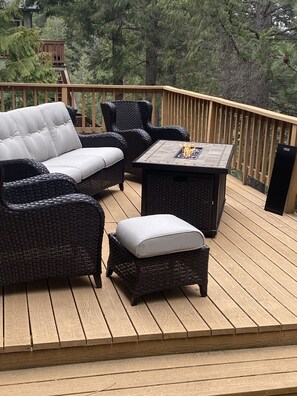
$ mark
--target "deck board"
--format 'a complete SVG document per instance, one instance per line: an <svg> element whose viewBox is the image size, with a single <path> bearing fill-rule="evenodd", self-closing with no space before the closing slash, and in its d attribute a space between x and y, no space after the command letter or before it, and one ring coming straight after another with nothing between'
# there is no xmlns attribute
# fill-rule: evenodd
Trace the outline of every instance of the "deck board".
<svg viewBox="0 0 297 396"><path fill-rule="evenodd" d="M211 330L211 335L220 335L235 334L235 328L219 309L213 302L209 297L201 299L197 297L198 290L198 286L196 287L190 286L186 286L181 289L184 290L185 294L191 303L202 318Z"/></svg>
<svg viewBox="0 0 297 396"><path fill-rule="evenodd" d="M65 347L85 345L86 341L79 316L77 311L76 306L69 283L68 279L60 278L62 279L49 280L50 289L52 304L60 341L60 346Z"/></svg>
<svg viewBox="0 0 297 396"><path fill-rule="evenodd" d="M162 332L156 321L152 315L147 305L143 303L139 303L138 305L132 307L130 303L130 296L123 284L121 280L114 274L112 281L118 293L122 303L130 319L137 334L139 341L150 340L162 340L163 336Z"/></svg>
<svg viewBox="0 0 297 396"><path fill-rule="evenodd" d="M189 300L184 298L183 292L179 289L178 289L164 291L163 293L168 303L185 328L187 332L187 337L195 337L211 335L211 331L209 327L195 309Z"/></svg>
<svg viewBox="0 0 297 396"><path fill-rule="evenodd" d="M290 326L286 328L296 328L296 316L285 307L290 304L291 299L295 300L295 298L285 289L265 272L249 259L245 257L245 260L241 257L241 264L247 272L252 275L253 279L251 282L243 285L250 294L251 292L256 300L266 309L270 312L275 319L279 321L282 326ZM242 256L238 250L232 257L237 260Z"/></svg>
<svg viewBox="0 0 297 396"><path fill-rule="evenodd" d="M253 290L249 288L252 281L250 275L239 267L236 267L236 274L233 268L228 265L230 261L230 257L224 256L224 252L216 245L217 254L220 255L220 259L223 260L223 255L227 262L223 268L221 265L212 265L213 258L210 258L211 272L225 289L233 300L236 301L244 312L248 313L249 318L251 319L250 328L259 331L263 330L267 331L280 330L280 325L278 321L256 300L252 296L248 291L252 292ZM255 295L262 294L263 291L260 285L256 284L257 290ZM239 282L247 287L247 291L241 286ZM211 248L215 246L215 244L211 244ZM237 326L235 326L238 332Z"/></svg>
<svg viewBox="0 0 297 396"><path fill-rule="evenodd" d="M4 351L13 352L25 350L25 351L30 350L31 344L27 299L24 283L19 285L14 285L5 287L4 304L4 312L3 316L4 326Z"/></svg>
<svg viewBox="0 0 297 396"><path fill-rule="evenodd" d="M117 292L112 283L108 278L102 277L102 289L95 289L96 294L106 321L108 324L109 329L111 333L113 343L130 342L137 341L137 334L127 313L121 302L120 298Z"/></svg>
<svg viewBox="0 0 297 396"><path fill-rule="evenodd" d="M185 327L170 306L162 293L153 293L155 294L148 295L144 297L145 302L161 330L163 335L163 339L167 339L172 338L176 339L179 338L187 338L187 333Z"/></svg>
<svg viewBox="0 0 297 396"><path fill-rule="evenodd" d="M31 282L27 284L27 290L29 314L32 337L32 342L34 345L35 349L58 348L60 344L55 321L53 313L49 291L48 290L47 281Z"/></svg>
<svg viewBox="0 0 297 396"><path fill-rule="evenodd" d="M248 199L237 193L229 188L227 188L228 197L233 198L236 202L236 207L245 215L273 236L278 239L290 249L292 249L295 253L297 247L296 234L292 228L285 224L279 219L277 215L272 216L271 214L261 208L257 206L252 203Z"/></svg>
<svg viewBox="0 0 297 396"><path fill-rule="evenodd" d="M104 276L109 253L108 233L115 231L118 222L123 219L140 215L141 197L141 185L134 176L127 176L124 192L116 186L103 192L99 200L105 212L105 228L102 250L102 289L95 288L93 277L78 277L67 279L54 279L5 288L0 300L3 335L0 347L0 368L54 364L125 357L155 355L167 353L248 347L253 346L285 345L297 342L297 214L278 216L264 210L266 196L228 175L226 202L217 237L205 239L210 249L208 297L200 298L198 285L193 285L144 296L134 308L130 304L130 294L121 280L114 273L110 279ZM26 359L27 352L31 352L30 359Z"/></svg>
<svg viewBox="0 0 297 396"><path fill-rule="evenodd" d="M109 329L102 312L98 305L98 301L94 290L91 285L89 277L75 277L70 279L71 286L77 309L82 325L86 340L88 345L111 343L111 337Z"/></svg>

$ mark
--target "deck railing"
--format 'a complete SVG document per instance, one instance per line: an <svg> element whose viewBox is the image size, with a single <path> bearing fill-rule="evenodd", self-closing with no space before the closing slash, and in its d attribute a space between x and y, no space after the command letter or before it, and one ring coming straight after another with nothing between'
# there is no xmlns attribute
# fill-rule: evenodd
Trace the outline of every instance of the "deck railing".
<svg viewBox="0 0 297 396"><path fill-rule="evenodd" d="M43 40L41 41L42 45L42 50L43 52L47 52L52 54L53 61L53 65L56 66L63 66L65 62L64 53L64 41L60 40L60 41L47 40Z"/></svg>
<svg viewBox="0 0 297 396"><path fill-rule="evenodd" d="M105 128L101 113L100 102L117 98L126 99L146 99L152 102L155 110L153 116L153 124L169 125L176 124L182 125L188 130L193 141L236 144L236 148L232 163L232 171L241 179L244 184L248 183L264 192L268 188L273 167L277 144L282 143L297 146L297 118L215 97L204 95L167 86L130 86L59 84L18 84L0 83L0 107L1 111L52 101L60 100L76 106L80 115L77 130L81 133L103 132ZM296 206L297 178L297 161L296 159L289 189L285 211L293 212Z"/></svg>

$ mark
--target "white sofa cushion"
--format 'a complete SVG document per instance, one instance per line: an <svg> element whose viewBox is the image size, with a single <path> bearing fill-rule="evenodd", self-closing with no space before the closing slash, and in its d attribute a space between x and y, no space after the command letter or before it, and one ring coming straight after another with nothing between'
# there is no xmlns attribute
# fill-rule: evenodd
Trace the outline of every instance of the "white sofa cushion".
<svg viewBox="0 0 297 396"><path fill-rule="evenodd" d="M32 158L24 142L17 125L14 120L9 114L9 112L2 112L0 115L0 156L1 160L13 159L24 158Z"/></svg>
<svg viewBox="0 0 297 396"><path fill-rule="evenodd" d="M126 248L135 256L139 258L151 257L179 252L186 251L195 250L202 247L205 243L204 236L202 232L193 226L181 219L171 214L159 214L132 218L120 221L116 230L116 236Z"/></svg>
<svg viewBox="0 0 297 396"><path fill-rule="evenodd" d="M82 147L80 140L73 124L67 109L63 102L55 102L53 103L48 103L40 105L38 107L42 113L50 133L58 156L64 153L72 150L77 149Z"/></svg>
<svg viewBox="0 0 297 396"><path fill-rule="evenodd" d="M82 148L68 152L63 154L63 156L68 157L73 157L78 155L81 156L98 156L104 161L105 167L109 167L122 160L124 157L123 151L121 149L114 147L91 147L89 148Z"/></svg>
<svg viewBox="0 0 297 396"><path fill-rule="evenodd" d="M82 179L80 169L74 167L58 165L51 165L47 164L46 166L49 172L52 173L61 173L67 175L71 177L75 180L76 183L80 183Z"/></svg>
<svg viewBox="0 0 297 396"><path fill-rule="evenodd" d="M61 171L57 170L56 171L62 173L62 168L72 168L77 169L80 173L80 179L84 179L103 169L105 166L103 159L97 156L82 156L78 155L72 156L61 155L58 157L56 157L43 162L43 163L48 169L53 166L57 168L60 167ZM75 177L73 178L77 181Z"/></svg>
<svg viewBox="0 0 297 396"><path fill-rule="evenodd" d="M38 161L44 161L50 158L57 156L57 152L54 145L50 132L46 124L43 116L40 110L35 106L31 106L17 109L9 111L8 114L13 118L16 123L25 144L32 158Z"/></svg>

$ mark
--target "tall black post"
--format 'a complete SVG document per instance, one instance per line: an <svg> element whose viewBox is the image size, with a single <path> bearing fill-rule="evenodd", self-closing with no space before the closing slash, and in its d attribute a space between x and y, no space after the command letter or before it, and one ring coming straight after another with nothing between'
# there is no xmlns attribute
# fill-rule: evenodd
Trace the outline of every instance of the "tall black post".
<svg viewBox="0 0 297 396"><path fill-rule="evenodd" d="M281 215L283 214L292 173L294 165L297 152L297 147L287 145L283 144L278 144L274 165L272 173L265 206L265 210Z"/></svg>

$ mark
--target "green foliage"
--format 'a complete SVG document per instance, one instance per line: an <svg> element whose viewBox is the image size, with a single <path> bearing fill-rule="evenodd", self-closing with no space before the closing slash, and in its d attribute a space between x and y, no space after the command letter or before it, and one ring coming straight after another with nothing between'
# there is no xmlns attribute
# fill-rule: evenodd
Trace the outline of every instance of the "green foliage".
<svg viewBox="0 0 297 396"><path fill-rule="evenodd" d="M152 0L64 0L43 0L43 17L54 15L64 18L67 28L65 39L68 47L71 51L67 65L75 80L103 83L126 84L166 84L226 98L272 109L297 114L296 106L297 74L297 11L296 0ZM288 56L289 63L283 61ZM51 27L55 31L55 22Z"/></svg>
<svg viewBox="0 0 297 396"><path fill-rule="evenodd" d="M61 17L60 17L51 16L46 19L43 27L41 27L41 39L44 40L65 40L67 36L67 27L65 22L63 18Z"/></svg>
<svg viewBox="0 0 297 396"><path fill-rule="evenodd" d="M14 19L18 14L17 2L13 2L12 5L7 6L5 2L2 2L2 8L0 10L0 53L2 53L0 71L0 81L42 82L53 82L57 81L57 73L52 69L51 58L46 54L41 52L40 43L40 32L36 29L27 29L21 26L17 27L15 25Z"/></svg>

